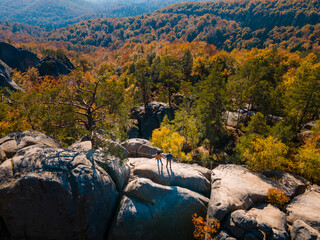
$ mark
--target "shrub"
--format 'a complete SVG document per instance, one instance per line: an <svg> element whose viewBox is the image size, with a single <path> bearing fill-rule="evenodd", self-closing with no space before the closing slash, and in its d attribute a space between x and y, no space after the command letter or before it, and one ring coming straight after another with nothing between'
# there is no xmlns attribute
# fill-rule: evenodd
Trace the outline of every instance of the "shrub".
<svg viewBox="0 0 320 240"><path fill-rule="evenodd" d="M283 190L281 190L277 188L270 188L268 191L268 202L274 205L275 205L281 209L283 208L285 204L287 204L290 200L290 198L285 195Z"/></svg>
<svg viewBox="0 0 320 240"><path fill-rule="evenodd" d="M200 216L198 218L197 214L194 214L192 218L193 223L195 227L194 233L194 237L197 239L202 240L213 240L215 235L219 230L220 226L220 222L217 219L213 218L207 219L207 221L203 221L205 220Z"/></svg>

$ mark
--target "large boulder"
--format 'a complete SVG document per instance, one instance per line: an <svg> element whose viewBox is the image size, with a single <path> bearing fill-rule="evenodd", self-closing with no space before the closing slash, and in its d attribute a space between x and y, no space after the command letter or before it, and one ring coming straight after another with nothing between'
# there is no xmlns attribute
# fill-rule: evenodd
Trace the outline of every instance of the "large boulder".
<svg viewBox="0 0 320 240"><path fill-rule="evenodd" d="M269 178L273 179L274 180L281 185L282 189L285 191L285 195L286 195L291 198L304 193L310 184L307 180L300 176L285 172L279 171L264 171L263 174Z"/></svg>
<svg viewBox="0 0 320 240"><path fill-rule="evenodd" d="M118 210L109 233L108 239L115 239L119 240L130 239L148 240L151 239L155 240L169 239L194 240L193 234L194 228L192 221L192 215L196 213L201 216L205 216L208 199L199 194L184 188L176 187L163 186L144 178L139 178L130 182L125 189L125 195L122 199Z"/></svg>
<svg viewBox="0 0 320 240"><path fill-rule="evenodd" d="M6 155L7 159L12 157L20 150L26 147L34 145L58 148L62 146L54 139L43 133L36 131L25 131L23 132L18 132L12 133L4 137L0 138L0 147Z"/></svg>
<svg viewBox="0 0 320 240"><path fill-rule="evenodd" d="M0 167L0 217L3 221L11 239L104 239L116 208L118 195L115 185L109 175L97 165L94 159L94 155L90 153L34 146L20 150L14 158L5 161Z"/></svg>
<svg viewBox="0 0 320 240"><path fill-rule="evenodd" d="M158 148L152 146L151 142L147 140L138 138L133 138L135 139L130 139L122 143L121 146L123 146L128 152L130 157L141 157L152 158L157 152L158 151L162 152L162 150Z"/></svg>
<svg viewBox="0 0 320 240"><path fill-rule="evenodd" d="M69 150L82 151L88 151L92 149L92 142L90 141L80 141L78 142L77 142L68 147Z"/></svg>
<svg viewBox="0 0 320 240"><path fill-rule="evenodd" d="M320 235L318 231L311 227L301 220L296 220L290 229L290 235L292 240L301 240L299 239L308 240L320 240Z"/></svg>
<svg viewBox="0 0 320 240"><path fill-rule="evenodd" d="M142 106L140 107L136 107L131 110L131 118L137 120L137 126L139 130L140 134L139 138L140 137L145 139L149 139L152 135L153 130L159 128L165 116L168 116L169 120L172 120L174 116L173 115L173 111L174 110L170 109L169 105L164 103L158 102L152 102L147 105L147 107Z"/></svg>
<svg viewBox="0 0 320 240"><path fill-rule="evenodd" d="M21 48L17 48L9 44L4 42L0 42L0 59L13 69L17 69L20 71L24 72L28 70L30 68L35 67L39 64L39 59L35 53Z"/></svg>
<svg viewBox="0 0 320 240"><path fill-rule="evenodd" d="M0 87L5 87L11 90L24 90L20 87L11 79L12 71L4 62L0 60Z"/></svg>
<svg viewBox="0 0 320 240"><path fill-rule="evenodd" d="M264 204L254 208L249 211L239 210L232 212L228 218L224 227L225 229L238 239L247 239L249 235L255 239L264 239L263 236L266 236L266 239L279 239L285 240L289 238L287 231L285 214L277 208L269 204Z"/></svg>
<svg viewBox="0 0 320 240"><path fill-rule="evenodd" d="M267 198L267 193L270 188L278 186L276 182L272 181L260 174L251 172L247 169L241 166L235 165L220 165L212 171L211 186L211 196L208 209L208 217L217 219L221 221L229 214L234 211L240 209L248 209L257 204L265 202Z"/></svg>
<svg viewBox="0 0 320 240"><path fill-rule="evenodd" d="M139 158L129 158L129 163L132 167L132 175L140 177L147 178L151 180L156 183L167 186L177 186L185 188L202 194L209 197L211 188L209 175L211 171L205 168L199 166L195 166L191 165L172 162L172 168L166 168L166 164L164 159L163 165L157 163L157 159Z"/></svg>
<svg viewBox="0 0 320 240"><path fill-rule="evenodd" d="M315 186L311 190L307 192L302 195L295 197L289 205L287 205L286 209L287 221L289 224L293 224L296 220L301 220L303 221L310 226L318 231L320 231L320 192L319 187Z"/></svg>
<svg viewBox="0 0 320 240"><path fill-rule="evenodd" d="M100 151L94 151L95 156L94 158L97 163L109 174L116 185L118 191L121 192L124 188L127 183L128 183L130 175L130 167L126 158L121 158L108 154L103 151L99 150Z"/></svg>
<svg viewBox="0 0 320 240"><path fill-rule="evenodd" d="M66 64L63 62L59 60L52 57L46 57L42 59L41 59L39 64L38 67L39 74L42 76L48 75L53 76L66 75L70 73L73 68L70 69L68 66L70 63L71 65L70 61Z"/></svg>

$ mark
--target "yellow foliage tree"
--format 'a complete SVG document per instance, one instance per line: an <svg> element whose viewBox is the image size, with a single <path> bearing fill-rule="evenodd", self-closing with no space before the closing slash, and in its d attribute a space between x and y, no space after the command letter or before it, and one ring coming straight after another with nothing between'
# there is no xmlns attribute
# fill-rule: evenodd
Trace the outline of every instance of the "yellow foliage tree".
<svg viewBox="0 0 320 240"><path fill-rule="evenodd" d="M258 138L252 141L250 147L245 151L244 156L246 160L246 164L247 164L249 168L256 171L282 169L287 162L285 157L288 151L288 147L276 138L271 136L266 138Z"/></svg>
<svg viewBox="0 0 320 240"><path fill-rule="evenodd" d="M308 138L304 146L303 146L298 150L298 154L295 157L298 163L298 171L307 178L312 180L315 181L320 182L320 127L319 123L314 127L312 135Z"/></svg>
<svg viewBox="0 0 320 240"><path fill-rule="evenodd" d="M152 134L152 139L151 141L153 145L157 147L162 149L165 153L170 151L174 158L184 160L191 160L191 158L190 154L186 155L182 150L182 146L186 141L186 139L178 133L171 130L164 126L158 129L155 129Z"/></svg>

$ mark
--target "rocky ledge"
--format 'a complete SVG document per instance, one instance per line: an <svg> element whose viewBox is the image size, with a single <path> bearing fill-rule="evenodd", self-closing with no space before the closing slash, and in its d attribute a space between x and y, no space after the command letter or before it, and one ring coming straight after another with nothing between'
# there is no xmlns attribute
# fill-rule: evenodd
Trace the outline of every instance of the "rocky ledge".
<svg viewBox="0 0 320 240"><path fill-rule="evenodd" d="M244 167L235 165L220 165L212 171L197 165L191 165L173 162L171 169L151 158L135 157L123 162L98 150L92 150L89 146L64 149L52 138L34 131L15 133L0 139L0 155L3 161L0 167L0 239L133 239L175 239L194 239L192 217L194 213L204 217L215 218L220 221L221 227L215 239L320 239L320 188L316 185L311 185L304 178L283 172L267 172L263 175L251 172ZM281 188L291 200L282 210L266 201L269 188ZM154 151L149 143L136 139L132 142L122 144L131 155L146 156ZM146 145L146 152L140 147Z"/></svg>

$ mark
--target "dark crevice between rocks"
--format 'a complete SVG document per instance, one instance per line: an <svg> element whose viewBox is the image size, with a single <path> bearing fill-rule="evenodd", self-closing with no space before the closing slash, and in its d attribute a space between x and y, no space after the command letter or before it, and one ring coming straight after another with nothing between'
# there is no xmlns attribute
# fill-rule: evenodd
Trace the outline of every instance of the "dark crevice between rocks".
<svg viewBox="0 0 320 240"><path fill-rule="evenodd" d="M11 239L10 234L7 228L3 218L2 217L1 215L0 218L0 240L7 240Z"/></svg>

